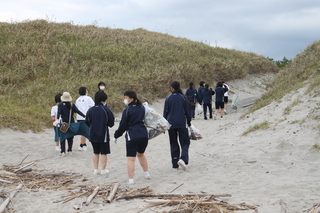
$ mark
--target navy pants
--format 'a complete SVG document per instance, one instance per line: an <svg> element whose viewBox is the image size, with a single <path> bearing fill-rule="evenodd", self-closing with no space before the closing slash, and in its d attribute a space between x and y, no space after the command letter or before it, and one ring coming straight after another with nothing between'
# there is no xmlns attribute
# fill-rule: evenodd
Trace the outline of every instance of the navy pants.
<svg viewBox="0 0 320 213"><path fill-rule="evenodd" d="M211 119L212 117L212 104L203 104L204 119L207 119L207 107L209 110L209 115Z"/></svg>
<svg viewBox="0 0 320 213"><path fill-rule="evenodd" d="M172 168L177 168L179 167L177 163L180 160L178 159L182 159L187 165L189 161L189 157L188 153L189 151L190 141L188 131L188 129L186 128L174 128L176 129L171 129L168 131L169 133L170 146L172 163ZM179 146L178 139L179 136L179 143L180 141L180 146ZM180 151L180 147L181 145L181 154Z"/></svg>
<svg viewBox="0 0 320 213"><path fill-rule="evenodd" d="M70 152L72 152L73 140L74 137L69 137L71 138L67 138L68 143L68 147L67 151ZM61 153L65 153L66 151L65 152L66 147L65 144L65 140L61 141L60 142Z"/></svg>

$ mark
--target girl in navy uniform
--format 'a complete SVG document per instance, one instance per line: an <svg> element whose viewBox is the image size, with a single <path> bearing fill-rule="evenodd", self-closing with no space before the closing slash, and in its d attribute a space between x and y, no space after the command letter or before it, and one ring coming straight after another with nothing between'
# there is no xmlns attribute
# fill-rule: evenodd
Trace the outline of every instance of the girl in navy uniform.
<svg viewBox="0 0 320 213"><path fill-rule="evenodd" d="M90 129L90 141L92 145L93 149L93 153L94 175L100 174L98 169L99 165L99 159L101 164L101 175L108 175L110 171L106 169L107 161L107 154L110 154L110 143L109 128L107 127L112 127L114 124L114 118L113 114L110 109L106 106L107 94L102 91L95 92L95 105L88 110L86 116L86 122Z"/></svg>
<svg viewBox="0 0 320 213"><path fill-rule="evenodd" d="M215 106L216 109L214 113L214 118L215 120L219 110L220 108L220 113L221 119L223 119L224 113L224 93L228 91L228 88L224 88L222 82L218 82L215 91L216 95Z"/></svg>
<svg viewBox="0 0 320 213"><path fill-rule="evenodd" d="M210 120L212 117L212 97L215 93L210 86L210 89L208 84L205 84L205 88L202 92L203 105L204 119L207 120L207 107L209 110L209 114Z"/></svg>
<svg viewBox="0 0 320 213"><path fill-rule="evenodd" d="M147 160L144 154L148 144L148 135L146 127L144 124L145 110L141 102L137 98L137 94L133 91L126 91L124 94L124 103L129 106L123 111L122 116L118 130L115 131L114 137L114 141L122 135L126 130L126 136L125 134L126 142L127 170L129 179L128 184L134 184L134 179L135 161L137 156L140 164L144 172L145 179L150 179L150 174L148 170L148 165Z"/></svg>
<svg viewBox="0 0 320 213"><path fill-rule="evenodd" d="M170 146L172 163L172 167L174 171L178 169L180 165L184 171L189 171L187 166L189 161L189 156L188 154L190 142L188 131L186 124L191 127L191 123L190 110L189 103L185 95L182 94L180 87L180 82L174 81L170 86L170 91L173 93L168 97L166 98L164 106L164 111L163 116L171 125L170 129L168 130L169 134ZM181 148L181 154L180 149L178 142L178 135Z"/></svg>

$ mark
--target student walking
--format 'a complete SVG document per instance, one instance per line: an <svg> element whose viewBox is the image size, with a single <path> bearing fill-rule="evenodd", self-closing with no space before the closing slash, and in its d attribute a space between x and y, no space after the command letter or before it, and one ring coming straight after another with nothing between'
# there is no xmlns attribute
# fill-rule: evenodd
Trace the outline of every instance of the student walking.
<svg viewBox="0 0 320 213"><path fill-rule="evenodd" d="M55 133L54 140L56 145L55 148L56 151L60 151L59 138L59 128L57 126L58 122L59 124L58 113L58 105L61 101L61 97L62 95L63 94L59 93L55 96L55 99L56 105L52 107L51 112L51 118L53 123L54 133Z"/></svg>
<svg viewBox="0 0 320 213"><path fill-rule="evenodd" d="M228 100L228 92L230 92L234 94L235 94L235 92L229 89L231 88L223 81L222 80L223 86L223 87L228 89L228 91L224 93L224 113L227 114Z"/></svg>
<svg viewBox="0 0 320 213"><path fill-rule="evenodd" d="M193 82L190 82L189 85L189 87L186 91L185 96L187 97L190 107L190 116L191 118L195 118L195 108L197 100L199 99L197 90L193 87Z"/></svg>
<svg viewBox="0 0 320 213"><path fill-rule="evenodd" d="M170 129L168 130L169 134L170 145L172 166L173 170L174 171L178 170L179 165L184 171L188 171L189 156L188 152L189 152L190 141L188 131L186 125L191 126L190 108L186 96L182 94L180 87L180 82L175 81L170 84L170 91L173 93L168 97L166 99L164 105L164 110L163 114L164 118L168 120L171 125ZM178 140L179 136L180 146L179 145ZM180 151L180 147L181 145L181 154Z"/></svg>
<svg viewBox="0 0 320 213"><path fill-rule="evenodd" d="M71 124L69 123L74 123L74 116L73 118L74 113L77 113L84 117L86 116L72 103L71 104L72 98L69 92L64 92L62 96L61 95L61 100L62 102L58 104L58 117L59 119L61 115L61 122L65 122ZM67 151L69 155L72 155L73 137L74 136L67 138L68 143L68 147ZM65 156L65 148L66 150L65 144L65 140L61 141L60 140L60 145L61 149L60 153L61 156Z"/></svg>
<svg viewBox="0 0 320 213"><path fill-rule="evenodd" d="M208 84L205 84L205 87L203 91L202 90L203 107L204 116L204 120L207 120L207 107L209 110L209 116L211 120L212 118L212 97L215 93L210 86L210 89Z"/></svg>
<svg viewBox="0 0 320 213"><path fill-rule="evenodd" d="M89 95L88 97L88 89L85 87L80 87L79 89L79 93L80 97L77 99L75 104L78 109L85 114L87 113L88 109L94 106L95 104L95 103ZM80 151L87 151L86 138L87 137L81 136L80 137L80 145L78 149ZM85 120L85 118L78 114L77 115L77 122L84 122Z"/></svg>
<svg viewBox="0 0 320 213"><path fill-rule="evenodd" d="M220 108L220 113L221 119L223 119L224 113L224 93L228 91L228 89L223 87L223 83L222 82L218 82L215 91L216 96L215 105L216 110L215 110L214 114L214 118L216 121L216 116L218 113L218 112Z"/></svg>
<svg viewBox="0 0 320 213"><path fill-rule="evenodd" d="M87 111L85 120L87 125L90 127L90 141L92 145L93 149L93 155L94 175L99 174L99 161L101 165L101 172L100 174L104 175L108 175L110 171L106 169L107 163L107 155L110 154L110 144L109 127L114 127L114 116L110 109L106 106L107 94L102 91L95 92L95 105Z"/></svg>
<svg viewBox="0 0 320 213"><path fill-rule="evenodd" d="M145 109L142 104L138 99L136 93L133 91L126 91L124 94L124 102L128 107L123 111L121 120L118 129L114 134L114 142L126 131L126 135L125 136L126 140L127 164L128 179L128 184L134 184L134 178L135 162L137 156L144 173L145 179L151 179L150 174L148 170L148 165L147 160L144 154L148 144L148 134L145 124L144 126Z"/></svg>
<svg viewBox="0 0 320 213"><path fill-rule="evenodd" d="M99 82L98 85L98 91L104 91L106 88L106 86L104 82Z"/></svg>
<svg viewBox="0 0 320 213"><path fill-rule="evenodd" d="M202 90L203 92L205 82L204 81L200 81L200 85L199 83L200 87L198 89L198 95L199 97L198 96L199 104L203 105L202 104Z"/></svg>

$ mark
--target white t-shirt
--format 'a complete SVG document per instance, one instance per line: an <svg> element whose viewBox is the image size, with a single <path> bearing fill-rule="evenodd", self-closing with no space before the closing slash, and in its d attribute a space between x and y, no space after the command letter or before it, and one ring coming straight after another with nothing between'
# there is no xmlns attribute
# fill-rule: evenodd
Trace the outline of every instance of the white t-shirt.
<svg viewBox="0 0 320 213"><path fill-rule="evenodd" d="M52 107L51 112L51 116L55 116L55 120L58 120L57 116L58 112L58 106L56 105Z"/></svg>
<svg viewBox="0 0 320 213"><path fill-rule="evenodd" d="M77 99L75 104L78 109L84 114L86 115L87 112L89 108L93 107L95 104L92 98L86 95L82 95L84 96L81 96ZM85 120L85 118L78 114L77 115L77 120Z"/></svg>
<svg viewBox="0 0 320 213"><path fill-rule="evenodd" d="M230 89L228 85L226 84L224 84L223 87L227 88L229 90ZM228 98L228 91L224 93L224 96L227 96Z"/></svg>

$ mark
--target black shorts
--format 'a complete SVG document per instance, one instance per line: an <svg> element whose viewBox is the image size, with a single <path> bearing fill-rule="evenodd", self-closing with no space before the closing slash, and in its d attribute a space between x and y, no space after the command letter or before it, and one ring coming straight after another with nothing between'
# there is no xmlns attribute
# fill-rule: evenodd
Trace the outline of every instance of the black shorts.
<svg viewBox="0 0 320 213"><path fill-rule="evenodd" d="M215 102L215 108L218 109L223 109L224 107L224 102Z"/></svg>
<svg viewBox="0 0 320 213"><path fill-rule="evenodd" d="M139 138L137 139L131 139L131 140L126 142L127 157L136 157L137 152L141 154L143 154L145 151L147 147L148 143L148 138Z"/></svg>
<svg viewBox="0 0 320 213"><path fill-rule="evenodd" d="M104 154L102 155L110 154L110 143L108 142L91 142L93 149L93 153L96 154Z"/></svg>
<svg viewBox="0 0 320 213"><path fill-rule="evenodd" d="M228 96L224 96L224 103L228 103Z"/></svg>

